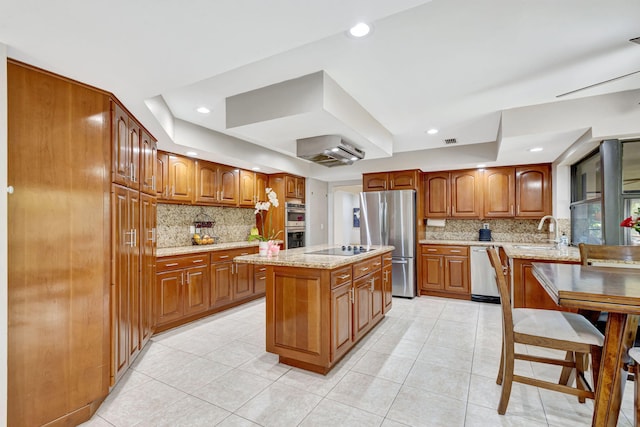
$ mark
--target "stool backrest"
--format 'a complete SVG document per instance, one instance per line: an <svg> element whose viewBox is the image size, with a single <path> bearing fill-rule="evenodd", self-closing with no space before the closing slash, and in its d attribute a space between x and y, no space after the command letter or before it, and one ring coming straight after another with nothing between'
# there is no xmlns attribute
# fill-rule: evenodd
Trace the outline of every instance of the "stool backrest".
<svg viewBox="0 0 640 427"><path fill-rule="evenodd" d="M592 260L615 261L625 261L629 262L634 261L640 261L640 246L595 245L580 243L579 247L582 265L589 265Z"/></svg>
<svg viewBox="0 0 640 427"><path fill-rule="evenodd" d="M496 247L490 247L487 251L491 263L495 271L496 277L496 283L499 291L503 317L503 325L505 337L513 335L513 314L511 305L511 301L508 282L507 279L507 273L501 262L498 251Z"/></svg>

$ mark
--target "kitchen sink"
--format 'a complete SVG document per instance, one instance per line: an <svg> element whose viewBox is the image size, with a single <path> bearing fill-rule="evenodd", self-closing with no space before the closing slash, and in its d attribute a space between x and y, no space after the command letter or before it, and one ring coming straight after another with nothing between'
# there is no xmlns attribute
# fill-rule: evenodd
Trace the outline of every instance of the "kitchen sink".
<svg viewBox="0 0 640 427"><path fill-rule="evenodd" d="M548 245L514 245L512 246L516 249L531 250L554 250L558 249L554 246Z"/></svg>

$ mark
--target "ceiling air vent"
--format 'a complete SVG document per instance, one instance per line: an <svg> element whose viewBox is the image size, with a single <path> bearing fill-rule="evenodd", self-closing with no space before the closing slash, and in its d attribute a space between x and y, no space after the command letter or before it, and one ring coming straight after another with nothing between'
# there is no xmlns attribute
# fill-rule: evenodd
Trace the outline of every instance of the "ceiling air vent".
<svg viewBox="0 0 640 427"><path fill-rule="evenodd" d="M452 144L456 144L457 143L457 139L455 138L449 138L444 140L444 143L448 145Z"/></svg>

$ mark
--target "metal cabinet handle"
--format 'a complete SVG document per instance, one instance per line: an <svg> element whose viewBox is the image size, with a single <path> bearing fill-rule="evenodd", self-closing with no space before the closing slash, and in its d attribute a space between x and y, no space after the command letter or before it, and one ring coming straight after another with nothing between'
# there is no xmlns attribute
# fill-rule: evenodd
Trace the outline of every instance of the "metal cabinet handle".
<svg viewBox="0 0 640 427"><path fill-rule="evenodd" d="M177 266L180 263L175 262L177 263L169 263L165 264L165 267Z"/></svg>
<svg viewBox="0 0 640 427"><path fill-rule="evenodd" d="M458 250L453 250L453 249L449 251L452 253L459 253L462 251Z"/></svg>
<svg viewBox="0 0 640 427"><path fill-rule="evenodd" d="M380 262L376 262L375 264L374 262L374 266L377 267L381 265L381 263Z"/></svg>
<svg viewBox="0 0 640 427"><path fill-rule="evenodd" d="M349 274L345 274L345 275L338 276L339 279L346 279L350 277L350 275Z"/></svg>
<svg viewBox="0 0 640 427"><path fill-rule="evenodd" d="M188 271L186 274L186 284L189 284L190 274Z"/></svg>
<svg viewBox="0 0 640 427"><path fill-rule="evenodd" d="M361 271L365 272L363 271L368 271L369 269L369 267L363 267L362 266Z"/></svg>
<svg viewBox="0 0 640 427"><path fill-rule="evenodd" d="M192 263L201 263L205 260L201 259L196 259L198 260L192 260Z"/></svg>
<svg viewBox="0 0 640 427"><path fill-rule="evenodd" d="M184 285L184 274L182 271L180 274L180 286Z"/></svg>
<svg viewBox="0 0 640 427"><path fill-rule="evenodd" d="M354 303L355 298L354 295L354 290L352 287L349 291L350 297L350 302L353 303Z"/></svg>
<svg viewBox="0 0 640 427"><path fill-rule="evenodd" d="M225 259L230 257L227 255L222 255L224 256L219 256L219 259Z"/></svg>
<svg viewBox="0 0 640 427"><path fill-rule="evenodd" d="M370 286L370 292L374 292L374 288L375 278L372 278L370 281L371 285Z"/></svg>
<svg viewBox="0 0 640 427"><path fill-rule="evenodd" d="M156 177L154 174L151 178L151 186L152 190L154 190L155 192L156 186Z"/></svg>
<svg viewBox="0 0 640 427"><path fill-rule="evenodd" d="M432 252L436 252L437 250L438 249L431 248L427 248L427 251Z"/></svg>

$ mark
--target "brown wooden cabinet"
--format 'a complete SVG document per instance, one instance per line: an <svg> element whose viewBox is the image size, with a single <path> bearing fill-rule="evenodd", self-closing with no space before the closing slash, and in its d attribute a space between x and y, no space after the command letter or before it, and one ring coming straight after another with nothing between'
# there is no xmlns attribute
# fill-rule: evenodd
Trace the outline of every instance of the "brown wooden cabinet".
<svg viewBox="0 0 640 427"><path fill-rule="evenodd" d="M295 199L304 202L305 196L305 178L292 175L285 175L285 199Z"/></svg>
<svg viewBox="0 0 640 427"><path fill-rule="evenodd" d="M429 218L480 218L482 211L482 196L481 177L476 170L463 170L459 171L425 173L423 180L424 204L424 217Z"/></svg>
<svg viewBox="0 0 640 427"><path fill-rule="evenodd" d="M383 302L383 309L384 313L390 310L392 305L392 258L391 254L387 254L383 256L382 282Z"/></svg>
<svg viewBox="0 0 640 427"><path fill-rule="evenodd" d="M140 189L140 144L141 128L139 124L129 116L125 109L116 102L111 102L113 134L112 145L112 182L135 189Z"/></svg>
<svg viewBox="0 0 640 427"><path fill-rule="evenodd" d="M155 170L156 172L155 193L159 201L167 197L168 183L168 158L169 154L161 151L157 151L156 156L156 166Z"/></svg>
<svg viewBox="0 0 640 427"><path fill-rule="evenodd" d="M520 166L515 168L515 174L516 186L515 190L516 206L516 217L525 218L539 218L545 215L551 215L551 173L549 165L532 165L528 166Z"/></svg>
<svg viewBox="0 0 640 427"><path fill-rule="evenodd" d="M532 272L532 262L560 262L558 261L553 261L512 258L513 292L512 303L515 308L532 308L547 309L565 311L578 311L572 310L558 306L549 295L548 293L535 277Z"/></svg>
<svg viewBox="0 0 640 427"><path fill-rule="evenodd" d="M156 196L157 166L157 142L145 131L141 129L140 150L140 192Z"/></svg>
<svg viewBox="0 0 640 427"><path fill-rule="evenodd" d="M209 253L204 254L157 258L157 265L156 286L154 296L154 307L156 326L161 326L175 322L185 317L206 311L209 307Z"/></svg>
<svg viewBox="0 0 640 427"><path fill-rule="evenodd" d="M451 216L451 204L450 189L449 172L433 172L424 174L423 182L424 202L424 218L446 218Z"/></svg>
<svg viewBox="0 0 640 427"><path fill-rule="evenodd" d="M262 266L258 265L259 266L254 266L254 295L264 295L266 288L266 270L267 270L266 266Z"/></svg>
<svg viewBox="0 0 640 427"><path fill-rule="evenodd" d="M240 174L239 207L254 207L257 201L267 201L266 192L268 177L266 174L258 173L252 171L240 170Z"/></svg>
<svg viewBox="0 0 640 427"><path fill-rule="evenodd" d="M156 198L147 194L141 194L140 213L140 249L141 253L140 282L141 293L140 302L140 312L141 348L147 343L154 331L155 325L155 320L153 314L153 291L156 278L156 241L157 205Z"/></svg>
<svg viewBox="0 0 640 427"><path fill-rule="evenodd" d="M477 170L463 170L461 171L454 171L450 172L451 201L451 216L455 218L480 218L482 214L482 187L481 176Z"/></svg>
<svg viewBox="0 0 640 427"><path fill-rule="evenodd" d="M254 295L254 285L253 287L254 276L253 267L249 264L241 264L233 262L233 258L237 256L252 254L258 252L256 247L212 252L211 259L210 307L218 308L228 306L234 303L248 298Z"/></svg>
<svg viewBox="0 0 640 427"><path fill-rule="evenodd" d="M420 278L420 293L425 295L444 296L465 299L470 299L469 247L465 246L421 245Z"/></svg>
<svg viewBox="0 0 640 427"><path fill-rule="evenodd" d="M194 197L194 161L188 158L167 152L166 159L166 180L163 175L164 187L164 191L160 192L159 199L164 202L183 203L187 204L191 203ZM158 163L163 161L164 157L159 157Z"/></svg>
<svg viewBox="0 0 640 427"><path fill-rule="evenodd" d="M278 354L280 362L322 373L326 373L370 330L381 320L385 313L382 266L384 257L390 257L390 252L368 258L333 270L267 265L267 326L266 331L267 351Z"/></svg>
<svg viewBox="0 0 640 427"><path fill-rule="evenodd" d="M195 161L195 183L196 191L194 201L197 204L226 205L233 206L237 206L239 201L239 170L230 166L199 160Z"/></svg>
<svg viewBox="0 0 640 427"><path fill-rule="evenodd" d="M416 169L412 170L408 170L384 172L372 173L363 174L363 191L409 190L418 190L420 175L420 171Z"/></svg>
<svg viewBox="0 0 640 427"><path fill-rule="evenodd" d="M483 171L483 185L484 189L483 196L484 201L483 206L483 218L506 218L515 216L515 177L514 168L510 167L501 167L499 168L489 168Z"/></svg>
<svg viewBox="0 0 640 427"><path fill-rule="evenodd" d="M113 252L114 274L111 295L112 361L112 383L116 382L126 370L141 348L140 319L140 270L139 243L138 239L140 231L140 203L139 192L114 184L112 188L112 210Z"/></svg>
<svg viewBox="0 0 640 427"><path fill-rule="evenodd" d="M389 189L389 172L380 172L378 173L371 173L363 174L363 191L385 191Z"/></svg>

